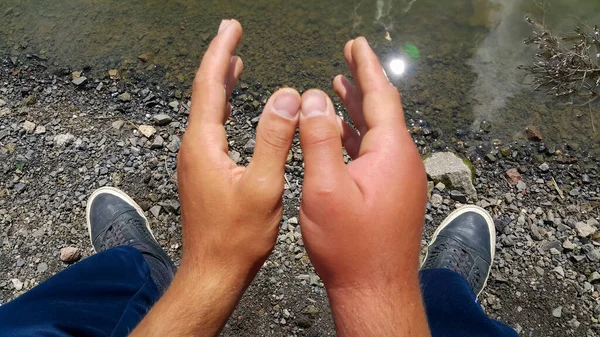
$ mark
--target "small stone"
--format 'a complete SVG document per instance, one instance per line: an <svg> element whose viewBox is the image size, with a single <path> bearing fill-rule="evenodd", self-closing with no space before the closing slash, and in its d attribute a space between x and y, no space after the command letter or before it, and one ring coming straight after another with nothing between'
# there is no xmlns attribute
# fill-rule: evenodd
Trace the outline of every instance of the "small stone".
<svg viewBox="0 0 600 337"><path fill-rule="evenodd" d="M75 262L81 258L81 254L78 248L74 247L65 247L60 250L60 260L65 263L71 263Z"/></svg>
<svg viewBox="0 0 600 337"><path fill-rule="evenodd" d="M178 201L174 200L167 200L162 203L162 205L166 211L173 214L178 214L180 208L180 204Z"/></svg>
<svg viewBox="0 0 600 337"><path fill-rule="evenodd" d="M11 113L11 109L10 109L6 107L7 108L1 108L0 111L0 117L10 115Z"/></svg>
<svg viewBox="0 0 600 337"><path fill-rule="evenodd" d="M150 58L148 54L145 53L140 55L139 54L138 59L141 61L145 63L149 61L149 57Z"/></svg>
<svg viewBox="0 0 600 337"><path fill-rule="evenodd" d="M238 151L232 150L230 151L229 152L229 156L232 161L237 164L241 161L241 155Z"/></svg>
<svg viewBox="0 0 600 337"><path fill-rule="evenodd" d="M315 316L319 314L320 312L320 310L315 306L311 304L310 304L301 312L303 313L311 316Z"/></svg>
<svg viewBox="0 0 600 337"><path fill-rule="evenodd" d="M174 153L177 153L181 145L181 141L179 137L177 136L171 136L171 140L169 144L167 145L167 149Z"/></svg>
<svg viewBox="0 0 600 337"><path fill-rule="evenodd" d="M480 129L484 132L489 133L492 129L492 124L488 121L485 120L480 123Z"/></svg>
<svg viewBox="0 0 600 337"><path fill-rule="evenodd" d="M293 217L289 219L288 219L287 223L293 225L297 225L299 223L297 217Z"/></svg>
<svg viewBox="0 0 600 337"><path fill-rule="evenodd" d="M54 140L55 145L60 147L62 146L66 146L70 144L75 140L75 136L69 133L65 134L60 134L55 136L53 140Z"/></svg>
<svg viewBox="0 0 600 337"><path fill-rule="evenodd" d="M526 183L524 183L521 179L516 185L517 189L520 191L525 191L527 187Z"/></svg>
<svg viewBox="0 0 600 337"><path fill-rule="evenodd" d="M558 249L554 248L552 248L548 251L552 254L550 255L560 255L561 253Z"/></svg>
<svg viewBox="0 0 600 337"><path fill-rule="evenodd" d="M589 276L589 281L593 283L599 280L600 280L600 273L598 271L594 271L590 277Z"/></svg>
<svg viewBox="0 0 600 337"><path fill-rule="evenodd" d="M115 120L111 125L113 129L117 130L121 130L121 129L124 125L125 122L122 120Z"/></svg>
<svg viewBox="0 0 600 337"><path fill-rule="evenodd" d="M560 318L562 315L562 306L560 306L556 308L552 311L552 315L557 318Z"/></svg>
<svg viewBox="0 0 600 337"><path fill-rule="evenodd" d="M151 145L151 149L158 149L163 148L164 144L164 139L159 135L157 135L154 139Z"/></svg>
<svg viewBox="0 0 600 337"><path fill-rule="evenodd" d="M35 130L34 133L37 134L42 134L46 133L46 127L41 125L38 125Z"/></svg>
<svg viewBox="0 0 600 337"><path fill-rule="evenodd" d="M153 118L155 124L161 126L167 125L167 124L171 123L172 119L169 115L165 114L156 114L158 115L154 115Z"/></svg>
<svg viewBox="0 0 600 337"><path fill-rule="evenodd" d="M466 201L468 201L466 196L460 192L455 190L452 190L450 194L452 199L455 201L465 204L468 202Z"/></svg>
<svg viewBox="0 0 600 337"><path fill-rule="evenodd" d="M550 167L548 163L544 163L540 165L539 168L542 172L546 172L550 170Z"/></svg>
<svg viewBox="0 0 600 337"><path fill-rule="evenodd" d="M6 101L5 101L1 99L0 100L0 107L4 107L6 105Z"/></svg>
<svg viewBox="0 0 600 337"><path fill-rule="evenodd" d="M570 194L571 196L576 197L580 195L580 190L579 188L575 188L573 189L569 192L569 196Z"/></svg>
<svg viewBox="0 0 600 337"><path fill-rule="evenodd" d="M497 161L497 158L492 154L486 154L485 158L489 163L493 163Z"/></svg>
<svg viewBox="0 0 600 337"><path fill-rule="evenodd" d="M590 184L592 181L589 175L588 174L584 174L582 177L582 182L585 184Z"/></svg>
<svg viewBox="0 0 600 337"><path fill-rule="evenodd" d="M518 170L519 169L513 168L511 169L510 169L505 172L505 176L506 176L509 183L510 184L514 186L518 184L518 182L522 180L522 177Z"/></svg>
<svg viewBox="0 0 600 337"><path fill-rule="evenodd" d="M571 320L567 322L570 327L574 329L577 329L580 325L581 323L575 318L571 319Z"/></svg>
<svg viewBox="0 0 600 337"><path fill-rule="evenodd" d="M596 232L596 228L595 228L587 223L581 222L579 222L575 224L576 231L577 229L578 236L584 238L592 235Z"/></svg>
<svg viewBox="0 0 600 337"><path fill-rule="evenodd" d="M138 129L146 138L150 138L151 137L156 133L156 129L152 126L146 125L140 125L138 128Z"/></svg>
<svg viewBox="0 0 600 337"><path fill-rule="evenodd" d="M19 183L15 184L13 188L14 188L14 189L17 193L21 193L25 188L26 185L22 183Z"/></svg>
<svg viewBox="0 0 600 337"><path fill-rule="evenodd" d="M254 151L255 145L255 141L256 140L252 139L245 144L243 148L244 148L244 152L248 154L252 154Z"/></svg>
<svg viewBox="0 0 600 337"><path fill-rule="evenodd" d="M559 266L555 267L552 271L558 274L562 277L566 276L565 275L565 274L564 270L562 266Z"/></svg>
<svg viewBox="0 0 600 337"><path fill-rule="evenodd" d="M170 108L171 107L173 110L177 110L179 107L179 102L176 100L169 102L168 104Z"/></svg>
<svg viewBox="0 0 600 337"><path fill-rule="evenodd" d="M435 208L438 208L442 206L443 204L443 197L440 195L436 193L431 196L430 201L431 205Z"/></svg>
<svg viewBox="0 0 600 337"><path fill-rule="evenodd" d="M121 94L117 97L123 102L126 102L131 101L132 98L130 93L126 92Z"/></svg>
<svg viewBox="0 0 600 337"><path fill-rule="evenodd" d="M151 207L149 211L155 218L158 218L160 214L161 208L161 206L157 205L152 207Z"/></svg>
<svg viewBox="0 0 600 337"><path fill-rule="evenodd" d="M78 86L82 86L87 82L87 78L84 76L80 76L82 77L75 78L71 81L74 85Z"/></svg>
<svg viewBox="0 0 600 337"><path fill-rule="evenodd" d="M22 126L23 129L27 132L34 132L35 128L36 128L36 124L30 121L25 121Z"/></svg>
<svg viewBox="0 0 600 337"><path fill-rule="evenodd" d="M109 77L113 80L121 79L120 78L120 73L118 69L111 69L108 71Z"/></svg>
<svg viewBox="0 0 600 337"><path fill-rule="evenodd" d="M576 247L571 241L567 240L565 240L562 245L562 247L566 250L572 250Z"/></svg>
<svg viewBox="0 0 600 337"><path fill-rule="evenodd" d="M443 192L446 188L445 184L444 184L441 182L440 182L436 184L435 187L438 191Z"/></svg>
<svg viewBox="0 0 600 337"><path fill-rule="evenodd" d="M536 128L532 127L528 127L525 131L526 131L527 138L532 141L539 141L543 140L543 138L541 134Z"/></svg>
<svg viewBox="0 0 600 337"><path fill-rule="evenodd" d="M45 262L41 262L43 263L38 264L37 268L37 272L39 273L43 273L47 271L48 270L48 266Z"/></svg>
<svg viewBox="0 0 600 337"><path fill-rule="evenodd" d="M23 281L22 283L19 279L13 278L15 279L11 279L11 281L15 289L15 290L19 291L23 289Z"/></svg>

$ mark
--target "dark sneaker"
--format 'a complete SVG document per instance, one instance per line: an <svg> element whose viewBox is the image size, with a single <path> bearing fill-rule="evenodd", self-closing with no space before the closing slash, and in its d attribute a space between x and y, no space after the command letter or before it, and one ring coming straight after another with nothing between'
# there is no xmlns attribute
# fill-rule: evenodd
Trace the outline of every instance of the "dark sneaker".
<svg viewBox="0 0 600 337"><path fill-rule="evenodd" d="M489 213L480 207L474 206L465 206L458 209L448 216L436 230L428 247L427 254L421 269L436 269L440 268L453 270L463 276L469 283L478 297L486 285L491 269L495 251L496 236L494 222Z"/></svg>
<svg viewBox="0 0 600 337"><path fill-rule="evenodd" d="M91 241L95 251L100 252L118 246L133 246L144 254L146 261L149 261L147 257L151 257L150 268L154 268L155 260L162 262L170 274L174 274L175 267L170 258L157 242L150 228L149 223L140 206L124 192L112 187L103 187L93 192L88 201L86 211L87 223Z"/></svg>

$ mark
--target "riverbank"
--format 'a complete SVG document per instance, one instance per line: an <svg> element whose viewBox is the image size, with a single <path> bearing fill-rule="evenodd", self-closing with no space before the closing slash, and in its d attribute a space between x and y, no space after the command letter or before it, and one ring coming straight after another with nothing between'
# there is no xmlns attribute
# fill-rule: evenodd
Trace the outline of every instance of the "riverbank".
<svg viewBox="0 0 600 337"><path fill-rule="evenodd" d="M84 258L92 254L85 223L85 202L93 190L102 186L115 186L129 193L145 210L158 240L176 262L180 260L181 236L176 184L176 153L186 125L189 106L189 91L138 76L128 77L120 70L95 77L73 73L73 69L49 72L45 59L32 56L13 59L3 55L0 59L0 223L0 304L11 300L69 265L61 260L62 248L77 252ZM490 315L512 325L525 336L597 336L600 331L598 298L599 294L600 236L598 220L600 216L600 159L575 146L543 143L544 135L531 131L529 138L507 143L493 139L486 124L480 125L481 132L452 135L420 119L407 119L411 133L422 154L451 151L471 160L477 197L468 200L485 208L495 217L498 236L496 259L488 287L481 297L482 304ZM297 217L303 178L302 153L296 138L287 163L283 221L275 250L248 291L223 332L223 336L334 336L334 330L324 288L311 266L303 246ZM252 155L255 127L261 110L276 84L240 83L232 99L233 113L226 125L231 157L244 166ZM432 190L425 223L424 246L438 224L466 198L466 193L438 184ZM79 257L63 250L62 259L74 263Z"/></svg>

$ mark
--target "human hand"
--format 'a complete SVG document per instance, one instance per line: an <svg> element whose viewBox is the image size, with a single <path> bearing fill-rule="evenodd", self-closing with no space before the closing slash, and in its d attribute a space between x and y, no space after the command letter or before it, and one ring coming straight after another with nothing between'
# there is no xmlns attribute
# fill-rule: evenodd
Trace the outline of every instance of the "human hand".
<svg viewBox="0 0 600 337"><path fill-rule="evenodd" d="M317 90L307 91L302 97L300 124L300 139L304 154L305 174L300 220L305 245L312 262L327 288L339 335L401 336L403 331L412 336L427 335L427 326L419 291L418 276L418 261L426 199L426 174L419 154L406 128L399 93L389 82L378 59L364 37L346 43L344 54L356 83L355 87L342 75L334 79L334 89L343 102L360 135L345 123L336 115L331 101L324 92ZM342 144L353 159L348 165L343 162Z"/></svg>
<svg viewBox="0 0 600 337"><path fill-rule="evenodd" d="M265 106L258 125L254 155L249 167L239 167L228 157L228 146L224 125L230 113L229 98L243 67L241 58L233 55L242 35L242 26L236 20L226 20L221 23L218 35L214 38L204 56L194 82L189 123L178 156L178 185L182 212L183 252L181 266L169 289L131 336L217 336L245 290L274 247L282 212L285 161L297 127L301 96L293 89L282 89L273 94Z"/></svg>

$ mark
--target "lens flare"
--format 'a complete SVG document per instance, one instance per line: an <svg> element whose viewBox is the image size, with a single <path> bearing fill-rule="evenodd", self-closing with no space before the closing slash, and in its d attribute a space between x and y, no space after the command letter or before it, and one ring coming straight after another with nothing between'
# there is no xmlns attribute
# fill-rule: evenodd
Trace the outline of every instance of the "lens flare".
<svg viewBox="0 0 600 337"><path fill-rule="evenodd" d="M406 69L406 63L404 60L400 59L394 59L390 62L389 67L391 72L394 75L398 76L403 75Z"/></svg>

